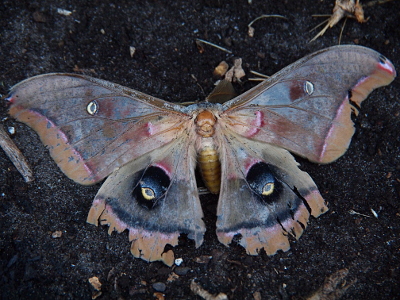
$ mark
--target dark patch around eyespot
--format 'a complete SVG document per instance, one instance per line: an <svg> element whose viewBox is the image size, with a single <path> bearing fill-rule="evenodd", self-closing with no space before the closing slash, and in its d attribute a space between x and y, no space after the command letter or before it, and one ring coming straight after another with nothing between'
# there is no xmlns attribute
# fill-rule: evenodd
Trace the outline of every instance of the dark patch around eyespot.
<svg viewBox="0 0 400 300"><path fill-rule="evenodd" d="M133 188L132 195L134 199L138 202L138 204L148 209L152 209L159 205L164 198L164 194L170 185L171 181L167 174L160 167L151 166L144 170L141 176L138 176L138 180L133 182ZM153 199L145 199L141 190L146 188L151 189L155 195Z"/></svg>
<svg viewBox="0 0 400 300"><path fill-rule="evenodd" d="M266 204L271 204L279 201L279 196L282 191L282 184L276 180L276 176L270 166L264 162L258 162L251 167L246 176L246 180L250 187L253 193L261 203ZM273 192L269 195L263 195L263 190L264 186L269 183L274 183L274 188Z"/></svg>

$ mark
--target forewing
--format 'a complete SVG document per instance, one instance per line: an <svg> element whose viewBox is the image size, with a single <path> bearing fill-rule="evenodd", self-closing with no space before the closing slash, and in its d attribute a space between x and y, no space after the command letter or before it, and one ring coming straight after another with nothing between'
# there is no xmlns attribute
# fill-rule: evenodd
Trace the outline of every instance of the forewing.
<svg viewBox="0 0 400 300"><path fill-rule="evenodd" d="M226 111L221 116L229 129L245 137L269 143L285 148L314 162L327 163L339 158L347 149L354 131L354 125L351 119L352 112L357 113L357 108L373 89L389 84L397 75L391 62L380 54L370 49L358 46L336 46L316 52L290 65L254 88L225 104Z"/></svg>
<svg viewBox="0 0 400 300"><path fill-rule="evenodd" d="M162 146L176 139L184 130L188 116L180 112L180 107L113 83L81 75L67 74L45 74L28 79L14 86L11 90L7 100L11 103L9 113L15 118L33 128L39 135L43 143L49 148L51 156L66 175L77 182L83 184L92 184L106 177L117 168L136 158Z"/></svg>
<svg viewBox="0 0 400 300"><path fill-rule="evenodd" d="M222 181L217 214L217 233L219 241L228 246L234 236L240 234L240 243L246 250L248 254L257 255L263 247L268 255L273 255L279 250L287 251L290 247L288 236L291 235L298 239L307 225L310 215L317 217L328 209L315 184L309 175L299 169L297 163L289 152L281 148L249 140L234 134L224 134L221 150Z"/></svg>
<svg viewBox="0 0 400 300"><path fill-rule="evenodd" d="M180 233L187 233L189 238L194 239L198 248L202 243L205 226L202 220L203 215L198 195L194 172L196 166L195 151L187 136L182 138L169 145L165 146L122 167L108 177L96 196L87 219L89 223L95 224L110 225L109 234L114 231L121 232L128 228L131 245L131 251L134 256L149 261L160 260L170 266L174 263L173 251L163 252L167 243L173 246L178 245L178 237Z"/></svg>

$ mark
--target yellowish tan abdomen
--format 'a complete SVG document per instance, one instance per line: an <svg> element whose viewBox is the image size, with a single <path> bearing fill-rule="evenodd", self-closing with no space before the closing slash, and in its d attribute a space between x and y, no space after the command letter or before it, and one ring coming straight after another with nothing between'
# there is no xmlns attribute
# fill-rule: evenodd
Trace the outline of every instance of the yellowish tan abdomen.
<svg viewBox="0 0 400 300"><path fill-rule="evenodd" d="M218 153L215 148L210 147L206 147L198 153L198 162L203 179L206 186L209 191L214 194L218 194L220 190L221 178L221 167Z"/></svg>

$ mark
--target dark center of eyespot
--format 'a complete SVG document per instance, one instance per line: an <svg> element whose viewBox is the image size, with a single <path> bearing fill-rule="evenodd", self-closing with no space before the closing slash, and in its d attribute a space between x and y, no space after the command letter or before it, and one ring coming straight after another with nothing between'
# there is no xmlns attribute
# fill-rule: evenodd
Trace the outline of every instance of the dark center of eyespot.
<svg viewBox="0 0 400 300"><path fill-rule="evenodd" d="M247 174L246 179L252 191L262 203L267 204L271 204L278 200L279 194L281 190L281 186L280 182L276 180L275 174L271 166L264 162L258 162L252 166L249 170Z"/></svg>
<svg viewBox="0 0 400 300"><path fill-rule="evenodd" d="M138 179L138 181L133 182L133 188L132 195L135 200L142 206L146 207L149 209L153 209L162 203L163 198L164 200L164 195L168 188L171 182L170 179L163 169L155 166L151 166L146 169L144 169L142 175Z"/></svg>

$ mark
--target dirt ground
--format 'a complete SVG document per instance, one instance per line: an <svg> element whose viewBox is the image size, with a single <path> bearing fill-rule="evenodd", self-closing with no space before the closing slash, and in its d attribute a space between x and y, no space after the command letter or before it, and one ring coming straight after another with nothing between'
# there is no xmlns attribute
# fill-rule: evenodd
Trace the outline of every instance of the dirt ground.
<svg viewBox="0 0 400 300"><path fill-rule="evenodd" d="M337 286L336 292L345 286L350 285L341 299L396 299L400 293L400 84L398 77L389 87L381 88L370 95L356 121L356 133L346 154L334 163L320 166L299 158L299 162L315 181L330 207L329 212L313 220L299 241L293 241L291 250L271 257L266 255L248 256L243 248L235 244L227 247L219 243L215 234L215 213L217 198L209 195L201 196L207 230L203 245L196 250L193 241L182 236L179 246L174 248L175 256L184 259L181 265L170 268L159 262L149 263L132 257L126 233L107 235L108 227L96 227L86 223L86 216L100 184L89 187L80 186L68 179L57 167L33 131L11 119L3 120L3 125L17 129L13 139L31 164L36 181L26 184L4 153L0 150L0 293L1 299L91 299L93 290L87 279L97 276L102 284L100 299L154 299L164 294L166 299L202 299L189 289L192 279L212 294L224 293L231 299L305 299L322 286L325 279L340 270L349 269L344 283ZM331 13L335 0L264 1L256 0L224 1L220 0L172 1L149 0L135 1L122 0L116 1L13 1L3 0L0 9L0 94L4 97L11 86L28 77L51 72L78 72L115 82L169 101L180 102L202 100L213 89L213 70L222 59L230 63L234 57L242 58L245 71L253 70L266 74L272 74L300 58L319 49L337 44L342 22L316 41L308 43L318 31L308 32L322 20L311 15ZM343 31L342 44L357 44L373 48L389 58L400 71L400 0L364 8L368 22L361 24L350 18ZM254 38L249 37L247 23L263 14L280 14L288 19L263 19L256 22ZM201 54L195 44L195 38L204 39L229 49L231 54L206 45ZM235 87L242 93L256 83L245 80ZM1 120L7 116L7 107L2 103L0 107ZM68 16L57 13L59 7L73 12ZM61 238L51 238L55 231L62 231ZM137 50L131 58L130 47ZM373 217L372 208L379 217Z"/></svg>

